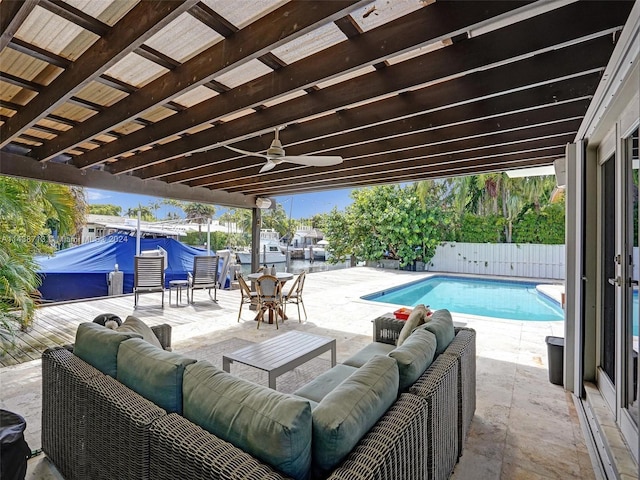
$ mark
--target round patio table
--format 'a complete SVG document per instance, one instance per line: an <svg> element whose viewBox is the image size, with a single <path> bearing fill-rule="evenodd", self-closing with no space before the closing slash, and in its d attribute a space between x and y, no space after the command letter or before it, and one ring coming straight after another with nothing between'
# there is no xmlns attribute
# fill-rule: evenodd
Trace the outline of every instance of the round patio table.
<svg viewBox="0 0 640 480"><path fill-rule="evenodd" d="M286 272L276 272L275 275L278 280L282 285L293 278L293 274ZM256 272L247 275L247 278L252 281L256 280L265 274L262 272ZM275 314L279 314L284 321L288 318L285 314L283 310L281 310ZM268 323L271 324L273 323L273 313L270 309ZM254 320L258 320L259 317L262 312L258 312L258 314Z"/></svg>

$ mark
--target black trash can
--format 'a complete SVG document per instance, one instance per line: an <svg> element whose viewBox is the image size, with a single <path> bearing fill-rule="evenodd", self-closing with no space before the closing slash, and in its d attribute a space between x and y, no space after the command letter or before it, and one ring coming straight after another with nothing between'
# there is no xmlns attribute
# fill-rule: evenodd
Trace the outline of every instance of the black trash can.
<svg viewBox="0 0 640 480"><path fill-rule="evenodd" d="M547 336L545 339L548 351L548 363L549 381L554 384L563 386L563 373L564 341L563 337Z"/></svg>
<svg viewBox="0 0 640 480"><path fill-rule="evenodd" d="M3 480L24 480L26 475L27 461L31 453L30 449L24 438L24 431L26 427L26 421L22 416L8 411L0 409L0 478Z"/></svg>

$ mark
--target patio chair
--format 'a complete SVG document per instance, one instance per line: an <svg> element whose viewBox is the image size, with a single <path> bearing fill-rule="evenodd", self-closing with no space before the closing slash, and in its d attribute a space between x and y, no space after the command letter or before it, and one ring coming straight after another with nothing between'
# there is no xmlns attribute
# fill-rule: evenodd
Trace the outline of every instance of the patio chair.
<svg viewBox="0 0 640 480"><path fill-rule="evenodd" d="M307 315L303 300L302 295L306 273L305 271L302 271L296 279L290 289L284 292L283 291L283 295L284 312L286 317L286 304L293 303L297 305L299 322L301 322L300 309L300 305L302 305L305 316L305 322L307 319Z"/></svg>
<svg viewBox="0 0 640 480"><path fill-rule="evenodd" d="M162 308L164 308L164 294L165 288L164 284L165 256L135 256L134 269L134 310L138 305L138 298L140 293L162 292Z"/></svg>
<svg viewBox="0 0 640 480"><path fill-rule="evenodd" d="M252 292L244 279L241 274L236 277L240 286L241 300L240 307L238 317L238 323L240 320L242 309L244 304L248 304L257 303L257 292Z"/></svg>
<svg viewBox="0 0 640 480"><path fill-rule="evenodd" d="M218 280L217 276L219 256L194 256L194 262L193 273L188 272L188 291L191 294L190 303L194 303L194 290L199 289L207 289L210 297L215 302L217 302L217 292ZM212 298L211 291L213 288L214 294Z"/></svg>
<svg viewBox="0 0 640 480"><path fill-rule="evenodd" d="M258 323L257 328L259 328L264 316L265 311L269 310L269 317L275 316L275 322L277 330L278 328L278 314L284 318L282 299L281 284L277 277L272 275L261 275L256 281L256 285L258 305Z"/></svg>

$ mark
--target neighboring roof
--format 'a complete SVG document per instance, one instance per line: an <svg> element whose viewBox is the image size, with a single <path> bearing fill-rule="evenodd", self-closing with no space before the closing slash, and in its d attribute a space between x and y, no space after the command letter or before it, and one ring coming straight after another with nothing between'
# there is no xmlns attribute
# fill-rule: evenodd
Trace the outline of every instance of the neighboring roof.
<svg viewBox="0 0 640 480"><path fill-rule="evenodd" d="M0 42L0 173L100 188L241 207L255 206L255 198L520 168L547 164L564 155L565 144L573 141L634 2L630 1L470 1L464 2L405 0L378 2L352 0L321 2L267 0L255 3L226 0L64 2L66 1L1 1ZM269 147L275 128L285 126L280 137L288 155L315 154L343 156L345 162L328 168L281 164L268 173L258 173L265 159L231 152L223 144L258 153Z"/></svg>

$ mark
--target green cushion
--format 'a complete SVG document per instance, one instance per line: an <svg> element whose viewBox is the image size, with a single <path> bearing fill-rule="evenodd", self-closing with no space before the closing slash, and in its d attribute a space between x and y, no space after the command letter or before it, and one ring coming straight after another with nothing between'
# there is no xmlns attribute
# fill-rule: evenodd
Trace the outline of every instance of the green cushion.
<svg viewBox="0 0 640 480"><path fill-rule="evenodd" d="M405 390L415 382L429 366L432 362L436 351L437 341L434 334L425 330L419 329L412 333L401 346L397 347L388 354L391 358L395 359L398 365L399 373L399 393Z"/></svg>
<svg viewBox="0 0 640 480"><path fill-rule="evenodd" d="M399 377L396 361L386 356L376 356L355 372L325 397L313 411L313 464L314 474L324 478L325 474L336 467L395 401L397 396Z"/></svg>
<svg viewBox="0 0 640 480"><path fill-rule="evenodd" d="M183 416L220 438L231 443L257 458L271 465L286 475L296 479L307 479L310 473L311 463L311 437L312 425L310 404L307 400L284 394L239 378L222 371L205 361L200 361L186 368L183 382L184 402Z"/></svg>
<svg viewBox="0 0 640 480"><path fill-rule="evenodd" d="M162 345L160 343L158 339L149 326L148 326L141 320L136 317L129 315L123 324L117 328L117 331L122 332L131 332L140 334L144 340L157 347L162 349Z"/></svg>
<svg viewBox="0 0 640 480"><path fill-rule="evenodd" d="M376 355L381 355L385 356L395 348L393 345L380 342L373 342L368 345L342 363L351 366L358 368L364 365L368 361Z"/></svg>
<svg viewBox="0 0 640 480"><path fill-rule="evenodd" d="M295 395L311 400L315 402L320 402L327 394L333 390L353 373L358 370L356 367L338 364L336 366L316 377L310 382L294 392Z"/></svg>
<svg viewBox="0 0 640 480"><path fill-rule="evenodd" d="M440 354L444 352L455 336L455 331L451 315L449 311L445 309L435 311L429 318L430 320L420 328L422 328L433 333L436 337L437 343L436 353Z"/></svg>
<svg viewBox="0 0 640 480"><path fill-rule="evenodd" d="M77 330L74 348L74 354L100 371L115 378L117 370L117 356L120 343L131 338L142 338L139 334L128 332L119 332L105 327L97 323L87 322L79 325Z"/></svg>
<svg viewBox="0 0 640 480"><path fill-rule="evenodd" d="M412 311L399 334L398 338L396 342L397 346L400 346L411 334L417 327L425 323L426 315L428 311L426 305L417 305Z"/></svg>
<svg viewBox="0 0 640 480"><path fill-rule="evenodd" d="M196 362L196 360L160 349L142 339L135 338L124 341L120 346L117 357L117 380L123 384L170 413L182 413L183 396L182 391L183 375L185 366Z"/></svg>

